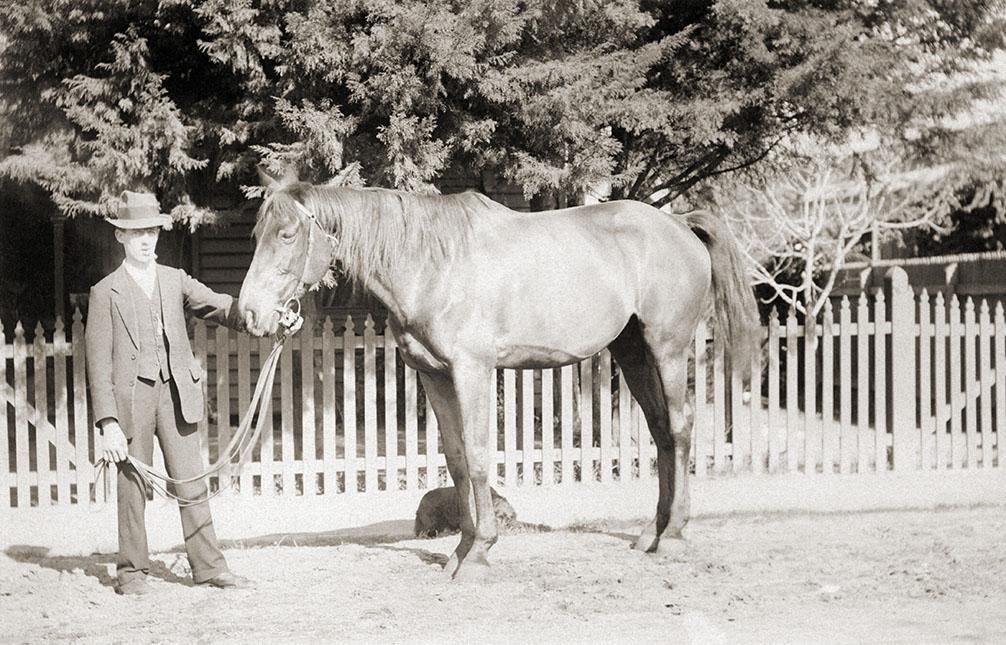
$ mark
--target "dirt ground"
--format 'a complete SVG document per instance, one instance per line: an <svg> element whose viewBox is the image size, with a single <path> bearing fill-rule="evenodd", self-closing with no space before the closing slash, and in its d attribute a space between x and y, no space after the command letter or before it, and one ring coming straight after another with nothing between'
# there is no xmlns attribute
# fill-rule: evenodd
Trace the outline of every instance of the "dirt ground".
<svg viewBox="0 0 1006 645"><path fill-rule="evenodd" d="M119 597L112 590L111 557L53 558L23 548L0 555L0 642L278 642L357 641L380 642L869 642L1006 642L1006 507L842 514L737 516L694 520L688 529L688 550L676 556L647 556L627 548L640 526L605 522L555 532L523 526L504 534L493 550L493 578L480 586L447 581L440 568L458 538L411 539L411 520L325 534L266 536L227 547L231 568L258 581L255 590L223 591L190 587L183 553L157 553L153 596Z"/></svg>

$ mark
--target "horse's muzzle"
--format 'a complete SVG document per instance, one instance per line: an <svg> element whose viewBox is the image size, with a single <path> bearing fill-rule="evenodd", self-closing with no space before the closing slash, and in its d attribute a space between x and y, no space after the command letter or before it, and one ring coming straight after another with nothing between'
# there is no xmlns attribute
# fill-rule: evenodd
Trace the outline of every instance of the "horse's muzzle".
<svg viewBox="0 0 1006 645"><path fill-rule="evenodd" d="M275 311L267 312L264 316L257 314L254 309L249 308L245 310L244 318L245 326L248 332L254 336L261 337L275 333L278 327L279 321L279 316Z"/></svg>

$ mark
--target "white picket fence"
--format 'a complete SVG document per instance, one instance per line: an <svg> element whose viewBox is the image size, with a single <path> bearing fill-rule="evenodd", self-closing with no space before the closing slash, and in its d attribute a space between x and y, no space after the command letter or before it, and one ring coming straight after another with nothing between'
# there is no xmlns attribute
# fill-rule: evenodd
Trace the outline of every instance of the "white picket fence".
<svg viewBox="0 0 1006 645"><path fill-rule="evenodd" d="M1001 303L995 306L913 295L907 283L895 284L887 296L882 292L830 309L812 326L773 316L762 331L763 351L753 358L750 384L742 383L739 370L726 371L722 355L702 327L696 335L693 470L698 478L753 473L857 474L888 470L1003 468L998 434L1006 427L1006 324ZM369 317L360 330L351 319L337 330L331 320L306 325L283 352L264 438L249 464L224 476L233 480L232 494L245 498L295 496L365 495L374 491L423 489L441 485L448 480L435 421L414 371L402 365L392 338L377 334ZM655 450L644 421L607 350L579 365L547 370L498 370L492 403L498 424L497 483L507 487L617 483L654 477ZM2 346L0 437L0 510L98 503L107 496L103 486L95 486L93 462L100 447L89 413L84 376L83 325L78 311L68 341L60 322L50 338L36 327L33 343L26 343L20 323ZM272 343L196 322L192 337L194 352L205 367L209 415L200 425L206 460L214 459L246 408L261 363Z"/></svg>

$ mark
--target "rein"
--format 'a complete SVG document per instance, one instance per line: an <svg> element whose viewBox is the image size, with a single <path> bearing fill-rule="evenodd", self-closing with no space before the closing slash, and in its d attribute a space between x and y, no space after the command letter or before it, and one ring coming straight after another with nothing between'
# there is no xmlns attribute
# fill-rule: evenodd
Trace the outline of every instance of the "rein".
<svg viewBox="0 0 1006 645"><path fill-rule="evenodd" d="M191 506L206 502L232 486L234 478L230 478L215 490L197 498L185 498L171 490L174 486L196 482L220 472L233 464L239 468L244 465L261 435L268 405L267 393L271 394L276 370L288 334L283 332L278 335L262 368L246 414L229 443L214 462L201 474L186 478L174 478L156 471L153 467L130 455L126 460L150 489L166 498L176 500L180 506ZM108 494L107 472L110 465L103 457L98 463L95 479L103 478L105 498Z"/></svg>
<svg viewBox="0 0 1006 645"><path fill-rule="evenodd" d="M314 244L314 227L309 225L308 248L300 280L294 294L279 311L282 330L278 332L272 348L262 367L247 411L230 442L216 460L201 474L186 478L174 478L156 471L153 467L127 454L127 461L148 487L163 497L176 500L181 507L197 505L208 501L233 486L234 478L230 477L215 490L197 498L186 498L171 490L176 486L196 482L219 473L233 464L239 469L245 464L260 438L280 356L290 330L300 317L300 299L307 291L304 287L313 260ZM324 229L315 215L299 202L294 201L299 211L325 235L330 246L325 262L324 272L329 268L338 238ZM103 481L104 499L108 494L108 472L110 464L103 458L98 461L95 477L95 487L99 478ZM312 284L317 284L318 280L311 280Z"/></svg>

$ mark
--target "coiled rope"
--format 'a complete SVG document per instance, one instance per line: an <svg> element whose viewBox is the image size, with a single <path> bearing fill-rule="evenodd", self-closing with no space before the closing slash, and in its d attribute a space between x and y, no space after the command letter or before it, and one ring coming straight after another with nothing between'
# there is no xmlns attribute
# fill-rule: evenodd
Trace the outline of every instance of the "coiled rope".
<svg viewBox="0 0 1006 645"><path fill-rule="evenodd" d="M163 497L177 501L180 506L185 507L205 503L231 487L234 477L222 478L216 490L211 492L208 486L205 494L195 498L185 498L172 489L178 486L195 482L218 474L226 468L234 465L238 470L246 463L261 435L281 353L286 340L290 336L287 332L300 317L300 304L298 298L290 298L281 314L281 325L285 328L278 334L262 368L247 411L231 440L215 461L201 474L186 478L175 478L157 471L153 467L130 455L126 459L146 485L152 490ZM104 500L108 497L108 474L110 463L102 457L96 465L95 486L99 478L103 480ZM289 305L296 302L296 311Z"/></svg>

